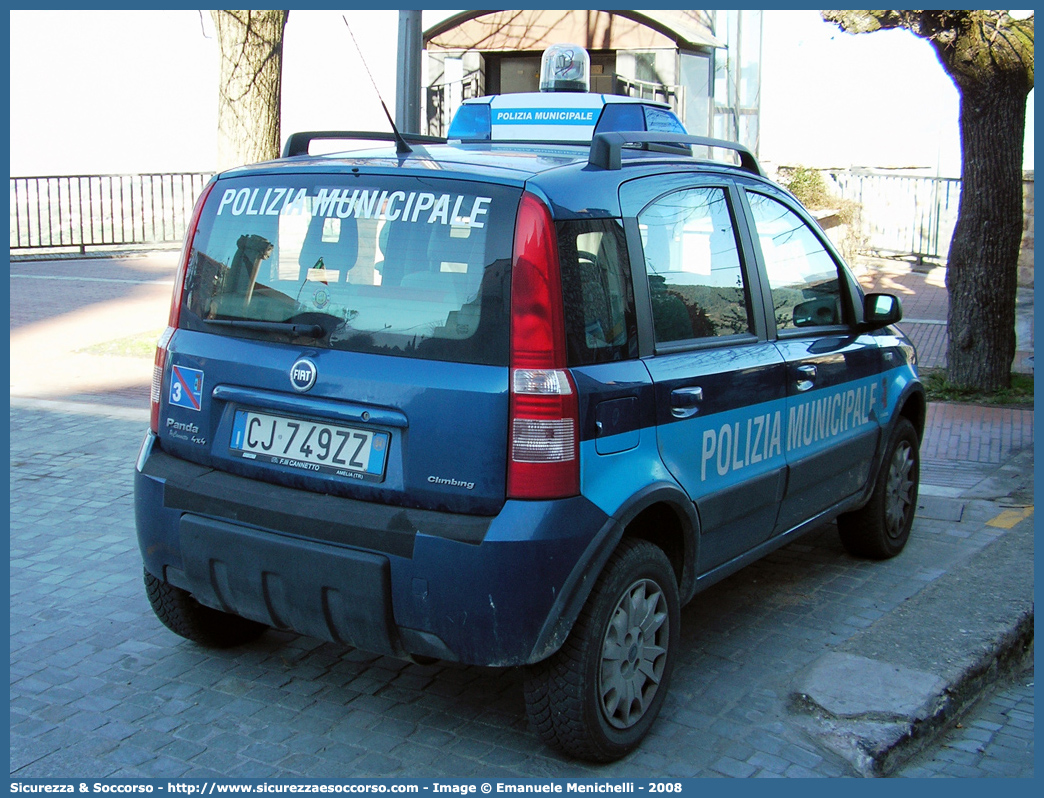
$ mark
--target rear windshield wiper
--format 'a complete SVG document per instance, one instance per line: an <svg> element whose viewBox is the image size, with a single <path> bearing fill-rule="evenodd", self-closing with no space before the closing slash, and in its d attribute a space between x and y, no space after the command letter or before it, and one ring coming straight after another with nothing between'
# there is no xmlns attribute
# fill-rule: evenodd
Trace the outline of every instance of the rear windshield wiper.
<svg viewBox="0 0 1044 798"><path fill-rule="evenodd" d="M206 324L253 331L278 333L301 337L320 338L325 334L323 327L317 324L235 319L202 319Z"/></svg>

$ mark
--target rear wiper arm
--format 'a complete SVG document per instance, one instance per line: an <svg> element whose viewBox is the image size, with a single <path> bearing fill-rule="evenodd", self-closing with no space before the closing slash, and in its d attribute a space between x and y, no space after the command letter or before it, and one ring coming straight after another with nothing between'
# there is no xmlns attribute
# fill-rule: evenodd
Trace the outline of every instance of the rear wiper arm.
<svg viewBox="0 0 1044 798"><path fill-rule="evenodd" d="M203 319L206 324L253 331L281 333L296 336L315 338L321 338L325 334L323 328L317 324L301 324L290 322L264 321L235 319Z"/></svg>

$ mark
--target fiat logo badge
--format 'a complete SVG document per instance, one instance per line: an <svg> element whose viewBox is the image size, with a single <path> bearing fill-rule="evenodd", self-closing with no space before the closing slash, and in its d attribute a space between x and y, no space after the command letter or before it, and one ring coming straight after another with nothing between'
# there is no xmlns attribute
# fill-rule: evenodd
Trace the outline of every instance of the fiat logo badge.
<svg viewBox="0 0 1044 798"><path fill-rule="evenodd" d="M290 382L293 388L299 392L306 392L312 388L316 381L317 375L317 367L309 358L301 358L293 364L290 370Z"/></svg>

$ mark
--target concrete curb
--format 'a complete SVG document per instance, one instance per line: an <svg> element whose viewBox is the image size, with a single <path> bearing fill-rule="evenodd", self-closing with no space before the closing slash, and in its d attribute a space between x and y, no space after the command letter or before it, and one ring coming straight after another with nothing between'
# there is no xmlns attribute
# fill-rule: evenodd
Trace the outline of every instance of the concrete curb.
<svg viewBox="0 0 1044 798"><path fill-rule="evenodd" d="M997 680L1020 670L1032 655L1034 634L1032 518L1024 520L840 647L820 658L796 681L790 708L805 718L798 721L817 742L846 759L863 776L886 776L948 729Z"/></svg>

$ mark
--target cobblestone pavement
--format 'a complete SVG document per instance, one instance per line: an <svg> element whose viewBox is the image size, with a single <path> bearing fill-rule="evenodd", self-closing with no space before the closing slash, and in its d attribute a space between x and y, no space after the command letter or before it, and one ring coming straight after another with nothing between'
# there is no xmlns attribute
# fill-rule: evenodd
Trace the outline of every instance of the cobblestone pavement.
<svg viewBox="0 0 1044 798"><path fill-rule="evenodd" d="M1001 777L1034 778L1034 672L1032 667L1011 681L997 686L964 717L958 727L952 729L930 749L904 766L896 775L907 778L950 777L973 778L992 778Z"/></svg>
<svg viewBox="0 0 1044 798"><path fill-rule="evenodd" d="M904 555L881 564L855 560L842 551L833 525L805 537L700 594L683 612L681 648L670 693L658 723L640 749L621 762L598 768L562 759L541 745L526 727L519 671L407 663L273 630L251 645L213 652L174 636L155 619L146 602L133 526L132 473L134 457L147 421L143 411L124 410L107 417L97 405L82 405L76 413L15 406L11 411L11 773L20 777L177 777L500 776L787 777L853 775L849 764L809 739L788 709L794 681L807 666L1008 530L984 524L999 510L992 501L962 501L957 521L919 517Z"/></svg>

